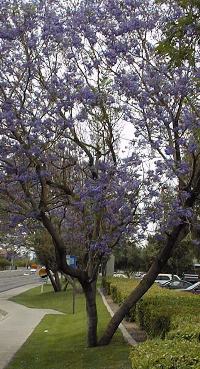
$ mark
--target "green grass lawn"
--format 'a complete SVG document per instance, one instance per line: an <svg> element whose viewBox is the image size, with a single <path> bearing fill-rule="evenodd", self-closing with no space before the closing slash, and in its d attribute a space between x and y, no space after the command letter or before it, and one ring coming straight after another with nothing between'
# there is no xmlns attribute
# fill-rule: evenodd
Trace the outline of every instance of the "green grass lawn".
<svg viewBox="0 0 200 369"><path fill-rule="evenodd" d="M58 310L65 313L65 315L48 315L43 319L23 346L17 353L10 364L6 369L102 369L130 369L131 365L129 359L129 347L124 341L120 332L117 332L110 345L108 346L93 348L86 348L86 325L85 302L84 297L81 293L76 296L76 311L74 316L72 313L72 291L62 292L56 294L52 291L50 286L45 286L43 295L40 292L40 288L35 288L13 298L12 301L31 307L40 308L50 308ZM98 294L97 299L99 319L99 335L103 331L110 317L102 302L101 298Z"/></svg>

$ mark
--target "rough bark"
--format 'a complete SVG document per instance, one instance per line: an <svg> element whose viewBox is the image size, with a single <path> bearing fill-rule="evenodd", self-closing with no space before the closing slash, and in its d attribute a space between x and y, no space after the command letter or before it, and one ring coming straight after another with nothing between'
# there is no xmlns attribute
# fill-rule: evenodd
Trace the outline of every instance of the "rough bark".
<svg viewBox="0 0 200 369"><path fill-rule="evenodd" d="M55 271L54 274L54 278L57 288L57 292L60 292L62 288L61 287L60 277L59 276L58 271Z"/></svg>
<svg viewBox="0 0 200 369"><path fill-rule="evenodd" d="M70 276L63 273L63 275L65 279L65 284L63 290L64 291L66 291L69 284L70 286L71 284L72 288L74 288L76 293L78 293L82 292L82 287L81 289L77 287L75 283L74 282L74 281Z"/></svg>
<svg viewBox="0 0 200 369"><path fill-rule="evenodd" d="M164 266L171 255L172 251L178 242L185 237L188 232L188 224L181 224L173 230L166 243L164 247L154 262L145 276L139 284L131 293L125 301L120 307L119 309L114 315L110 321L103 335L99 340L98 345L107 345L111 340L119 325L122 321L133 305L135 305L139 300L148 290L154 282L157 276L161 271Z"/></svg>
<svg viewBox="0 0 200 369"><path fill-rule="evenodd" d="M60 292L61 290L61 286L60 279L58 273L58 271L54 271L52 274L52 271L48 268L46 267L47 274L51 282L52 286L54 290L54 292Z"/></svg>
<svg viewBox="0 0 200 369"><path fill-rule="evenodd" d="M82 284L82 287L85 295L86 301L86 308L88 324L87 341L87 343L88 347L93 347L97 346L97 326L98 320L97 316L96 299L96 280L95 282Z"/></svg>
<svg viewBox="0 0 200 369"><path fill-rule="evenodd" d="M51 282L52 286L54 290L54 292L59 292L56 282L54 278L54 277L49 269L45 269L47 270L47 274Z"/></svg>

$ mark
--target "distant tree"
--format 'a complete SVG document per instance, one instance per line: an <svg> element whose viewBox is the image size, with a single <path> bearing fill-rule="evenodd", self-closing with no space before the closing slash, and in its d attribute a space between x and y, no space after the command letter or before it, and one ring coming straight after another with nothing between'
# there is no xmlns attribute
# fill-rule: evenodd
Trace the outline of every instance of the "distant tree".
<svg viewBox="0 0 200 369"><path fill-rule="evenodd" d="M129 240L123 240L123 246L119 245L114 251L115 259L115 270L120 269L126 271L130 273L137 271L144 270L144 262L142 256L142 248L137 245L136 243Z"/></svg>
<svg viewBox="0 0 200 369"><path fill-rule="evenodd" d="M34 233L31 238L34 245L33 248L35 252L37 258L40 263L46 268L47 274L49 277L55 292L57 292L61 291L61 283L58 271L59 271L59 268L58 263L56 257L56 250L53 243L52 239L48 232L44 229L40 229L40 230Z"/></svg>
<svg viewBox="0 0 200 369"><path fill-rule="evenodd" d="M11 266L10 260L9 262L6 258L0 256L0 270L3 270L9 267L10 266Z"/></svg>
<svg viewBox="0 0 200 369"><path fill-rule="evenodd" d="M162 0L158 0L158 3L162 3L168 10L167 23L165 23L163 29L164 33L164 37L159 43L157 50L161 55L169 55L170 65L180 66L187 62L192 65L195 65L198 61L197 53L196 53L200 39L200 26L199 21L200 5L199 0L175 0L168 2Z"/></svg>
<svg viewBox="0 0 200 369"><path fill-rule="evenodd" d="M182 276L184 272L190 272L194 270L193 263L194 257L195 257L193 245L191 241L183 240L185 241L180 242L177 246L173 251L171 256L161 271L162 272L177 274L180 276ZM146 270L148 270L156 258L160 248L158 241L154 238L150 237L147 245L143 248L143 254L144 262Z"/></svg>
<svg viewBox="0 0 200 369"><path fill-rule="evenodd" d="M194 249L192 243L185 240L178 245L174 251L173 250L172 256L167 263L168 269L171 273L177 274L182 277L184 273L194 273L194 260L195 256L194 253Z"/></svg>
<svg viewBox="0 0 200 369"><path fill-rule="evenodd" d="M155 260L160 249L160 245L158 241L154 238L156 237L148 237L148 242L144 247L142 251L142 254L145 267L145 271L149 270L152 264Z"/></svg>

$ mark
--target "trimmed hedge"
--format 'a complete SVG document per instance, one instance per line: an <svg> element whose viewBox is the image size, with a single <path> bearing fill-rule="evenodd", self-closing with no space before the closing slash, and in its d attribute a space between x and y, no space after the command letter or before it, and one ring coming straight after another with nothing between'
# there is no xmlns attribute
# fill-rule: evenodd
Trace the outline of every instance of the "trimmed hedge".
<svg viewBox="0 0 200 369"><path fill-rule="evenodd" d="M143 329L148 333L149 337L154 337L158 336L164 338L170 327L170 318L168 314L166 314L165 309L158 308L160 301L158 301L156 297L158 293L161 289L157 286L151 287L154 289L153 294L156 295L152 298L151 296L152 292L148 292L149 297L141 299L137 304L137 307L135 306L132 307L126 319L130 321L137 321L142 329ZM109 278L105 281L104 279L103 285L106 290L107 294L111 295L114 302L121 304L132 290L138 284L138 280L124 280L117 278ZM156 308L152 306L156 304Z"/></svg>
<svg viewBox="0 0 200 369"><path fill-rule="evenodd" d="M132 369L200 369L200 359L199 344L194 342L188 342L184 340L183 341L179 340L175 341L165 339L167 340L149 340L139 345L134 347L131 351L130 357L132 364Z"/></svg>
<svg viewBox="0 0 200 369"><path fill-rule="evenodd" d="M170 315L166 310L166 308L161 308L157 309L157 306L156 306L148 301L148 299L141 299L137 304L136 313L136 317L139 324L141 328L145 330L151 338L157 337L164 338L166 334L170 329L171 316Z"/></svg>
<svg viewBox="0 0 200 369"><path fill-rule="evenodd" d="M121 305L133 288L137 286L138 282L139 281L127 279L125 280L121 278L116 278L109 277L111 278L103 278L102 281L102 285L108 295L111 295L114 302L120 305ZM137 307L133 306L130 311L128 315L126 316L126 320L131 321L135 321L136 319L136 308Z"/></svg>
<svg viewBox="0 0 200 369"><path fill-rule="evenodd" d="M27 265L27 260L25 259L16 259L15 261L15 265L18 267L26 267Z"/></svg>
<svg viewBox="0 0 200 369"><path fill-rule="evenodd" d="M11 265L11 264L8 260L4 258L0 258L0 270L2 270L7 269L5 268Z"/></svg>
<svg viewBox="0 0 200 369"><path fill-rule="evenodd" d="M169 331L167 335L167 339L175 339L191 341L195 341L200 342L200 321L198 325L198 323L196 324L192 323L185 325L185 323L176 329Z"/></svg>
<svg viewBox="0 0 200 369"><path fill-rule="evenodd" d="M145 330L150 338L154 338L133 348L131 352L132 369L200 369L200 296L187 293L164 289L154 284L138 303L130 310L129 319L137 321L141 328ZM110 294L115 302L121 304L139 282L138 280L124 280L117 278L109 278L103 281L103 286L108 294Z"/></svg>
<svg viewBox="0 0 200 369"><path fill-rule="evenodd" d="M141 328L145 330L150 338L158 337L163 338L171 331L173 331L173 337L175 337L177 331L177 338L179 337L183 339L198 340L198 328L196 328L196 324L200 324L200 297L189 293L173 291L161 288L157 285L153 285L149 290L137 304L137 306L133 306L126 320L134 321L136 320L139 324ZM111 295L115 303L121 304L139 282L138 280L126 280L119 278L109 278L103 281L103 285L107 293ZM189 329L191 329L196 334L189 334Z"/></svg>

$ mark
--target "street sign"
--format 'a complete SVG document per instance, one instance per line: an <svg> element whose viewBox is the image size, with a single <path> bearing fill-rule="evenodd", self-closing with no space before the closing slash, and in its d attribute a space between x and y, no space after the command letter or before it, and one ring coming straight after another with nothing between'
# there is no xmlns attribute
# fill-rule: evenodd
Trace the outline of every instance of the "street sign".
<svg viewBox="0 0 200 369"><path fill-rule="evenodd" d="M76 268L77 264L77 256L69 255L67 255L66 258L67 264L73 268ZM75 279L71 278L73 279L73 287L72 304L72 311L74 315L75 313L75 298L76 294Z"/></svg>
<svg viewBox="0 0 200 369"><path fill-rule="evenodd" d="M47 272L45 268L41 268L38 273L41 278L43 278L47 277Z"/></svg>
<svg viewBox="0 0 200 369"><path fill-rule="evenodd" d="M77 256L69 255L67 255L66 258L67 264L72 267L75 268L76 268L77 262Z"/></svg>

